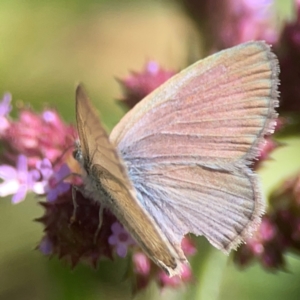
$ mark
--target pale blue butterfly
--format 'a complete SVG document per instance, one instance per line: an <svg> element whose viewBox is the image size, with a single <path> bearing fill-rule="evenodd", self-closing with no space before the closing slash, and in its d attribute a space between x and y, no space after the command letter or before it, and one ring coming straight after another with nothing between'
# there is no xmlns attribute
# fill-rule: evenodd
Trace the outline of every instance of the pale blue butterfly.
<svg viewBox="0 0 300 300"><path fill-rule="evenodd" d="M259 180L249 167L251 161L259 155L259 148L264 141L264 136L273 132L276 121L277 91L279 67L275 56L265 42L249 42L218 53L198 62L176 75L136 105L116 126L109 137L102 126L95 110L81 86L76 89L76 113L80 144L77 150L76 157L86 172L84 176L85 192L96 201L100 201L103 207L110 209L151 259L171 276L180 274L181 264L187 261L181 247L182 237L189 232L198 235L203 235L216 247L226 253L235 248L258 227L264 206Z"/></svg>

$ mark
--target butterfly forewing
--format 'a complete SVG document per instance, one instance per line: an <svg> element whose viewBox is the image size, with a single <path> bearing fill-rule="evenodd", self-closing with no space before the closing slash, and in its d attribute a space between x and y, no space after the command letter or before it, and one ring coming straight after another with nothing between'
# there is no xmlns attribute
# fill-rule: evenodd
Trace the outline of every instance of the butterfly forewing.
<svg viewBox="0 0 300 300"><path fill-rule="evenodd" d="M119 161L115 150L113 149L108 140L108 135L100 122L99 117L82 87L79 85L76 91L76 118L79 137L81 150L86 168L91 168L96 162L111 173L115 178L122 179L125 175L126 177L124 168Z"/></svg>
<svg viewBox="0 0 300 300"><path fill-rule="evenodd" d="M127 172L122 161L113 145L111 144L105 131L90 101L82 87L79 85L76 91L76 112L77 124L80 142L79 156L83 157L81 163L87 174L84 179L86 194L112 211L129 232L151 259L171 275L179 274L181 266L181 262L185 260L184 256L181 252L174 248L145 209L139 202L136 197L136 192L128 178Z"/></svg>
<svg viewBox="0 0 300 300"><path fill-rule="evenodd" d="M279 67L275 56L264 42L249 42L227 50L222 51L191 66L171 79L139 103L120 121L111 134L110 139L119 149L127 166L128 173L136 190L138 199L163 231L171 243L178 246L184 234L188 232L205 236L214 246L228 252L246 238L257 227L264 206L258 179L248 166L258 154L265 135L273 132L277 115L274 108L278 105L277 92Z"/></svg>
<svg viewBox="0 0 300 300"><path fill-rule="evenodd" d="M201 161L210 162L235 161L241 158L249 160L255 157L258 153L258 146L264 135L273 130L276 114L274 108L277 104L278 65L274 54L270 52L269 46L262 42L250 42L218 53L195 64L181 72L148 96L129 112L114 129L110 137L113 142L117 144L120 150L129 152L131 159L151 158L160 161L171 159L178 159L197 163ZM170 146L175 147L170 152Z"/></svg>

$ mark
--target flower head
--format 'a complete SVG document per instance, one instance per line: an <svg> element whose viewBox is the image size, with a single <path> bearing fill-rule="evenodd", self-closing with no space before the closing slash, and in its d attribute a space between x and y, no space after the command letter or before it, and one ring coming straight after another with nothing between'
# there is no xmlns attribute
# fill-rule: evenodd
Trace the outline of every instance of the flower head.
<svg viewBox="0 0 300 300"><path fill-rule="evenodd" d="M295 20L287 22L282 30L281 35L279 41L275 47L276 53L278 56L281 70L280 75L280 79L281 85L280 89L281 93L281 98L279 110L285 112L291 112L300 111L300 41L300 2L296 0L295 4L296 16Z"/></svg>
<svg viewBox="0 0 300 300"><path fill-rule="evenodd" d="M76 203L77 207L76 212L75 221L71 223L71 218L74 212L74 204L70 190L62 195L59 195L56 200L41 203L45 210L44 215L35 221L43 223L45 235L42 239L38 248L44 253L58 256L68 262L74 267L80 262L86 262L96 267L98 260L102 257L112 258L112 248L108 241L109 238L112 234L112 225L116 220L114 216L109 212L104 209L102 227L95 240L95 236L99 222L99 204L92 200L83 197L80 192L76 192Z"/></svg>
<svg viewBox="0 0 300 300"><path fill-rule="evenodd" d="M300 252L300 206L300 177L299 175L294 178L287 181L278 189L273 192L270 198L270 205L269 209L263 218L260 226L255 234L245 242L247 243L241 246L235 254L235 262L241 266L246 266L252 261L257 260L266 269L270 270L285 269L285 259L284 254L289 251L294 252Z"/></svg>
<svg viewBox="0 0 300 300"><path fill-rule="evenodd" d="M123 90L124 96L122 100L130 109L137 103L167 80L173 76L176 73L173 71L164 70L157 62L153 61L149 61L142 72L132 72L131 75L124 79L120 79L119 81Z"/></svg>
<svg viewBox="0 0 300 300"><path fill-rule="evenodd" d="M24 110L20 111L19 120L12 122L10 126L6 131L3 140L7 149L3 155L8 162L13 162L17 156L21 153L27 156L29 167L35 167L37 162L46 157L53 163L62 156L63 152L72 148L75 135L76 132L74 127L66 124L62 121L57 112L53 111L47 110L40 114L38 114L30 110Z"/></svg>
<svg viewBox="0 0 300 300"><path fill-rule="evenodd" d="M222 1L216 0L206 0L202 1L192 0L181 0L182 4L201 32L201 36L205 38L204 44L208 46L208 52L220 50L251 40L264 40L270 43L275 43L277 39L277 33L273 24L274 0L259 1L255 0L244 0L240 1L232 0L226 0Z"/></svg>

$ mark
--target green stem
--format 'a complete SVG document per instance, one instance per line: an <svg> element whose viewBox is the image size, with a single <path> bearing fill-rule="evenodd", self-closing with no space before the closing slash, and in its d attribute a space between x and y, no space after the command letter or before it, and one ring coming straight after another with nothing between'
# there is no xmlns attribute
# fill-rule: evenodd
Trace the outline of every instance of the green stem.
<svg viewBox="0 0 300 300"><path fill-rule="evenodd" d="M195 290L194 289L194 294L192 299L203 300L216 300L219 298L220 288L222 283L223 275L225 269L228 261L228 257L221 252L215 249L211 248L208 252L206 256L202 266L199 270L197 277L199 281L197 286Z"/></svg>

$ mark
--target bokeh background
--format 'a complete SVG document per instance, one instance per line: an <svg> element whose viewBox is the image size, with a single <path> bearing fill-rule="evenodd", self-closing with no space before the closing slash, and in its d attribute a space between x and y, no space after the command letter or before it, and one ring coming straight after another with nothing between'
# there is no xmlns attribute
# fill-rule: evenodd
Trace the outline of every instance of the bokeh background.
<svg viewBox="0 0 300 300"><path fill-rule="evenodd" d="M0 0L0 94L9 91L13 94L13 106L24 103L38 110L47 107L56 107L66 121L75 122L74 92L77 82L84 82L93 101L99 109L104 122L110 130L127 110L115 100L121 97L121 91L115 78L123 78L132 70L141 70L149 59L155 60L168 69L178 70L203 53L201 41L194 24L187 16L176 1L116 0L80 0L76 1L64 0L41 1L33 0ZM132 299L130 287L122 275L127 262L118 258L115 262L102 261L97 271L81 264L72 270L55 258L50 260L34 250L42 235L42 226L32 220L42 215L43 211L34 198L27 197L26 201L14 206L7 197L0 200L0 299L44 300L103 299ZM238 269L231 259L214 250L204 241L200 239L197 255L191 260L195 276L194 282L179 288L159 290L154 283L134 297L138 299L239 299L243 300L258 299L300 299L300 258L292 254L288 254L286 271L267 272L256 264L244 270ZM260 171L266 196L287 177L300 171L300 135L289 135L278 140L286 144L278 149L272 154L273 160L266 162ZM292 1L279 0L275 3L278 14L278 27L284 20L293 18Z"/></svg>

